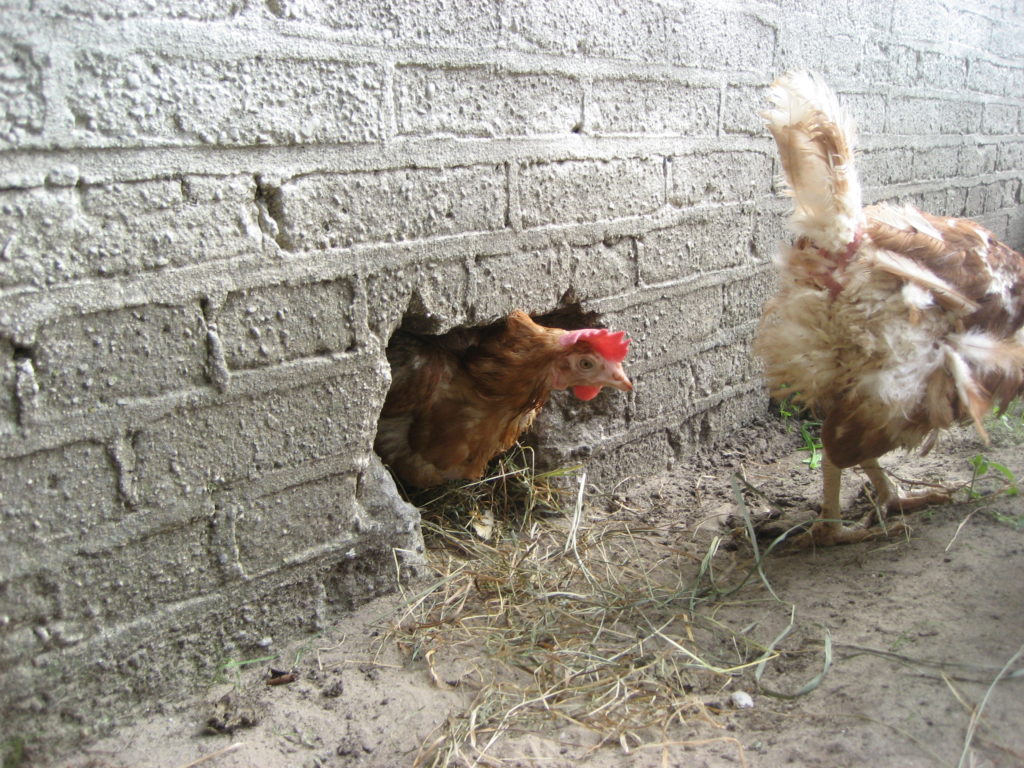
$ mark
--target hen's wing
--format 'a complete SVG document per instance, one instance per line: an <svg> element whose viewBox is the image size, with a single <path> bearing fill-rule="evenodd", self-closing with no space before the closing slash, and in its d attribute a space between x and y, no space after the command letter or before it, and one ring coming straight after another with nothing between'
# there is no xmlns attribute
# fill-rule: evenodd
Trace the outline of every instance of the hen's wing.
<svg viewBox="0 0 1024 768"><path fill-rule="evenodd" d="M904 290L912 320L916 311L927 310L931 300L949 314L949 332L943 340L951 347L945 367L981 433L985 434L979 419L993 402L1003 406L1021 393L1024 365L1024 258L976 223L968 220L934 216L909 209L923 221L923 227L910 222L905 208L902 226L894 225L892 208L869 209L869 234L877 249L875 256L878 266L899 275L899 269L893 267L894 259L913 264L919 270L913 275L901 274L908 284L926 291Z"/></svg>

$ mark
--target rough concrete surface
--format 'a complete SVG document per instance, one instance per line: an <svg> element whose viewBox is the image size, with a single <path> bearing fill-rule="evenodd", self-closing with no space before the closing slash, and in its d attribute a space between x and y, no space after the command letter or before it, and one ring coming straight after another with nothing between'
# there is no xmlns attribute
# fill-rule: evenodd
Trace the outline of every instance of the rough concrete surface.
<svg viewBox="0 0 1024 768"><path fill-rule="evenodd" d="M748 346L772 276L770 257L784 229L773 148L757 117L768 82L788 67L820 69L849 104L860 124L865 198L911 201L934 212L976 218L1015 246L1023 246L1024 12L1013 0L781 3L744 0L715 8L689 2L605 0L386 0L172 0L0 0L0 506L0 745L46 737L58 749L154 706L169 691L188 689L226 659L257 655L392 587L421 561L417 511L400 501L370 448L389 377L383 349L400 323L432 332L492 321L516 307L544 313L570 289L609 326L626 330L636 341L628 363L636 391L585 405L557 396L536 428L537 451L551 464L587 457L597 483L663 471L765 410L766 398Z"/></svg>

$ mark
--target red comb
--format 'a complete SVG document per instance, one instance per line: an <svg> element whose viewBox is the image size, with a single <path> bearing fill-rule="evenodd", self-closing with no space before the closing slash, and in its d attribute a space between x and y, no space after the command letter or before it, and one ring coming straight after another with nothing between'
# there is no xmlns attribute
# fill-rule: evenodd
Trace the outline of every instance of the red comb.
<svg viewBox="0 0 1024 768"><path fill-rule="evenodd" d="M631 339L625 338L625 331L614 332L604 329L583 329L568 332L560 338L560 343L565 346L570 346L580 341L586 340L602 357L611 362L620 363L626 358Z"/></svg>

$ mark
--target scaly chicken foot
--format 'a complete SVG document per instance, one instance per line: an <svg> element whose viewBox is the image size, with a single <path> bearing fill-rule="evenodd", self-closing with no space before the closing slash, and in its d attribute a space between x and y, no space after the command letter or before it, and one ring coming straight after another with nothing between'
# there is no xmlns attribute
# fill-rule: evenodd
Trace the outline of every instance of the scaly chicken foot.
<svg viewBox="0 0 1024 768"><path fill-rule="evenodd" d="M856 543L885 538L905 532L908 527L902 522L885 523L880 518L877 510L869 513L858 527L845 527L841 516L840 497L842 470L826 457L822 461L823 479L823 501L819 519L814 522L810 530L794 539L793 544L798 547L827 546ZM876 459L869 459L860 464L874 488L879 506L887 514L916 510L929 505L950 502L952 493L946 490L925 492L901 496Z"/></svg>
<svg viewBox="0 0 1024 768"><path fill-rule="evenodd" d="M878 504L888 514L913 511L929 505L948 503L952 500L952 491L946 489L925 491L901 496L876 459L865 460L861 465L875 491ZM864 523L868 525L878 521L878 511L876 510L866 516Z"/></svg>
<svg viewBox="0 0 1024 768"><path fill-rule="evenodd" d="M793 545L802 548L856 543L885 537L904 530L902 523L884 527L845 527L841 515L840 497L842 470L829 460L826 454L822 461L823 483L823 500L818 520L814 522L809 531L793 539Z"/></svg>

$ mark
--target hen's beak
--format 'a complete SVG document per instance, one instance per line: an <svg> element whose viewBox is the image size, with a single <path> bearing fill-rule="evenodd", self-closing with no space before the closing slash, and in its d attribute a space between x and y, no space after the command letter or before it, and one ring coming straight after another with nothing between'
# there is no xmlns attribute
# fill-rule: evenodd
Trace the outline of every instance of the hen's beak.
<svg viewBox="0 0 1024 768"><path fill-rule="evenodd" d="M628 392L633 390L633 386L626 375L621 363L617 363L610 367L610 375L608 385L617 389Z"/></svg>

